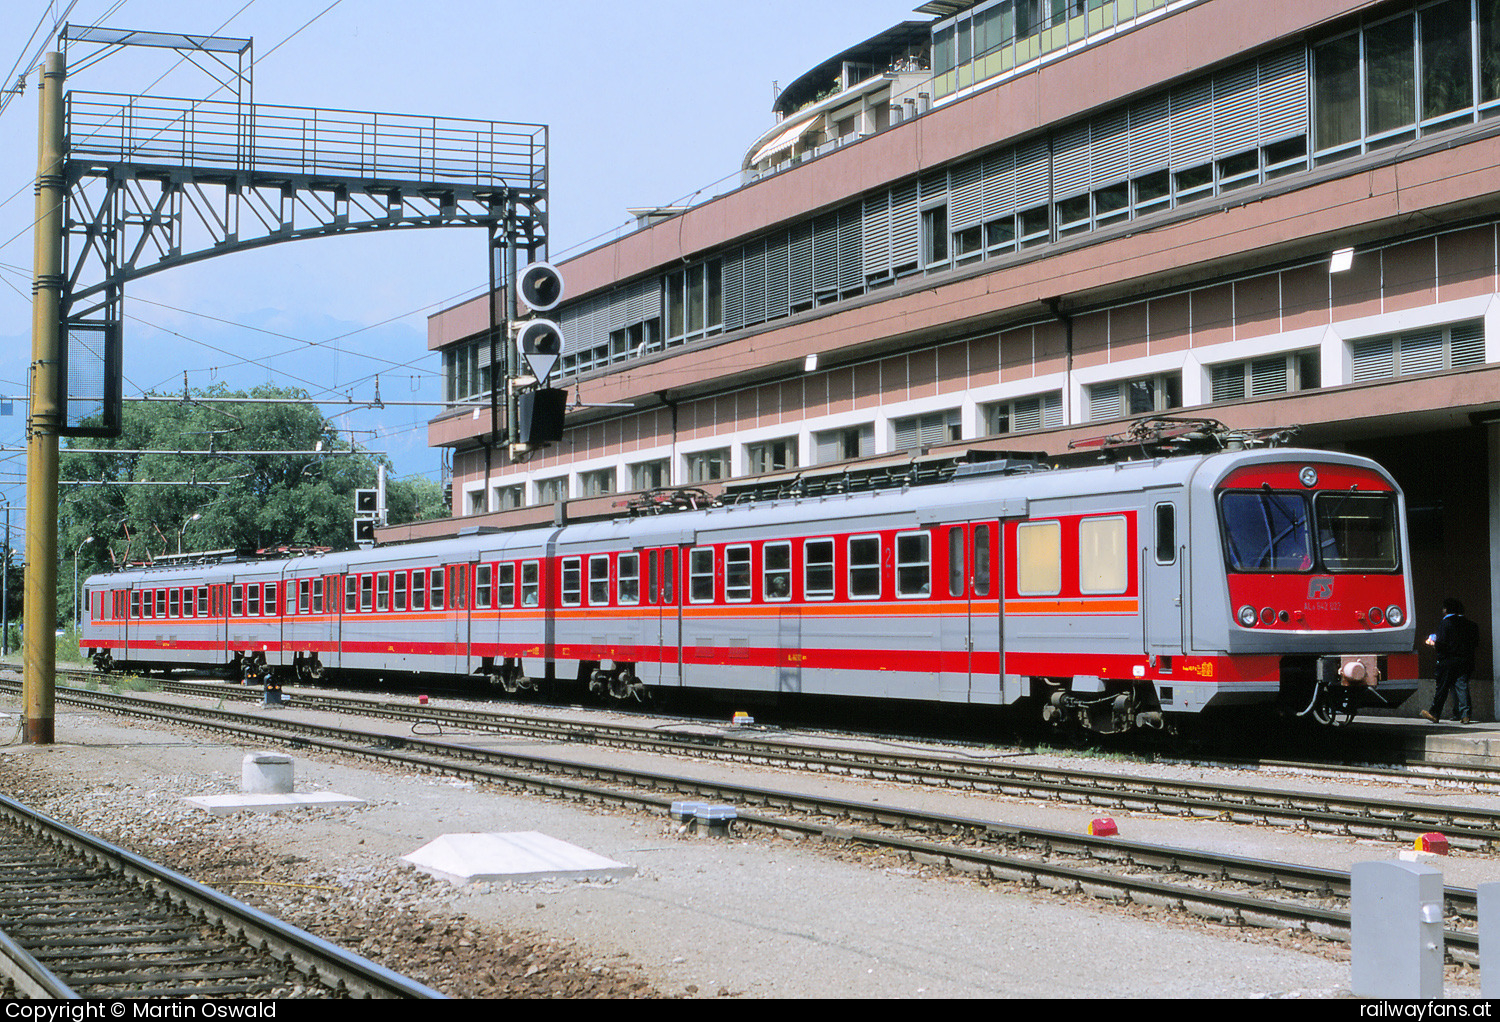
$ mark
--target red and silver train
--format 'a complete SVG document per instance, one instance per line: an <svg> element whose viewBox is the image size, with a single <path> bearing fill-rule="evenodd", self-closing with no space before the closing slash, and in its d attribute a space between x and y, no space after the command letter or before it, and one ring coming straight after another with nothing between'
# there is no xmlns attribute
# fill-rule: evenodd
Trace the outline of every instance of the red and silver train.
<svg viewBox="0 0 1500 1022"><path fill-rule="evenodd" d="M800 495L311 556L136 567L90 578L81 646L102 669L255 668L309 680L349 671L485 678L512 691L544 679L585 685L622 699L661 687L995 705L1028 702L1046 717L1108 732L1161 724L1174 714L1269 703L1321 720L1347 719L1363 705L1397 705L1417 688L1412 595L1402 494L1375 462L1335 452L1268 448L1154 457L1052 471L1007 460L958 465L939 483Z"/></svg>

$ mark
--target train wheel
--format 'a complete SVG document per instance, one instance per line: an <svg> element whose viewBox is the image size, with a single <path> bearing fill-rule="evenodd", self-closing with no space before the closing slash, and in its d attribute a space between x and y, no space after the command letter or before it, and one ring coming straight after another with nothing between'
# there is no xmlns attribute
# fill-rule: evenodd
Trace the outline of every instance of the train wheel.
<svg viewBox="0 0 1500 1022"><path fill-rule="evenodd" d="M622 666L613 673L609 681L609 694L618 701L624 701L632 699L636 701L643 701L647 690L629 666Z"/></svg>
<svg viewBox="0 0 1500 1022"><path fill-rule="evenodd" d="M94 664L97 671L103 674L109 674L114 670L115 664L112 655L107 649L94 655Z"/></svg>

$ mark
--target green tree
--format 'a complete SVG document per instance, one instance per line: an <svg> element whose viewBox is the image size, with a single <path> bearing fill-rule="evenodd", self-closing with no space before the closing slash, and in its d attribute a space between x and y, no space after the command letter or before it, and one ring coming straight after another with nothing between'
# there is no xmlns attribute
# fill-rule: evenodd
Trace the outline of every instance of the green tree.
<svg viewBox="0 0 1500 1022"><path fill-rule="evenodd" d="M392 525L445 515L440 488L428 479L391 479L386 456L352 448L301 390L261 386L245 394L219 385L189 397L280 399L309 403L198 403L171 398L126 404L120 438L72 440L68 447L108 449L108 454L62 454L60 472L58 607L60 622L72 620L72 559L76 550L81 578L116 562L149 560L170 553L218 550L250 551L283 546L350 548L355 489L376 487L379 467L387 467L387 510ZM310 454L261 453L278 451L318 451Z"/></svg>

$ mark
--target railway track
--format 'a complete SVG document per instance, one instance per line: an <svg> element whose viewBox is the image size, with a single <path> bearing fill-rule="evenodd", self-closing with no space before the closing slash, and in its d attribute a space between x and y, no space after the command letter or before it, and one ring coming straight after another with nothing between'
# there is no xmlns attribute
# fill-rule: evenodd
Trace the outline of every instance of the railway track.
<svg viewBox="0 0 1500 1022"><path fill-rule="evenodd" d="M57 698L174 725L207 728L255 742L287 742L317 750L462 777L526 792L630 807L660 814L684 797L733 803L737 807L739 827L867 847L964 872L1144 906L1165 907L1233 924L1305 929L1334 940L1347 938L1349 877L1346 872L1216 853L1025 827L994 821L724 782L696 780L644 770L584 764L556 758L497 751L413 736L397 736L219 709L168 707L160 702L104 693L59 690ZM1476 894L1472 889L1446 888L1447 949L1453 960L1477 963Z"/></svg>
<svg viewBox="0 0 1500 1022"><path fill-rule="evenodd" d="M0 893L0 972L16 996L56 998L108 998L187 997L238 998L332 997L433 998L443 995L132 853L77 830L4 796L0 796L0 867L6 878Z"/></svg>
<svg viewBox="0 0 1500 1022"><path fill-rule="evenodd" d="M679 755L950 788L986 791L1008 796L1087 805L1114 810L1142 810L1260 824L1277 824L1364 837L1401 840L1439 830L1457 847L1492 852L1500 843L1500 811L1360 796L1350 797L1248 786L1131 776L1115 772L1049 768L991 759L874 750L704 729L671 731L641 725L559 720L514 713L415 705L298 692L294 700L297 708L407 721L414 726L495 732L552 742L596 744L658 754ZM259 692L232 686L163 681L163 692L250 702L260 700Z"/></svg>

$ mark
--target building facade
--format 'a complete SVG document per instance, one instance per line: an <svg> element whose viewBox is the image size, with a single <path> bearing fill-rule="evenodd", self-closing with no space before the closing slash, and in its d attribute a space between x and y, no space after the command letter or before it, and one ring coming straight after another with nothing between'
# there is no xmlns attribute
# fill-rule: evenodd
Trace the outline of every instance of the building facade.
<svg viewBox="0 0 1500 1022"><path fill-rule="evenodd" d="M972 447L1064 453L1070 441L1121 431L1132 417L1153 412L1213 417L1233 426L1301 426L1300 443L1366 454L1387 466L1407 491L1420 633L1435 630L1442 597L1459 595L1487 633L1480 662L1490 664L1500 576L1500 324L1500 0L987 0L939 0L802 75L776 99L775 122L746 148L740 188L690 208L643 212L638 230L562 264L569 295L557 315L567 340L560 381L576 398L563 441L514 464L489 434L489 416L459 405L431 420L430 443L453 449L453 527L549 518L558 499L605 511L629 492ZM478 400L489 388L487 310L483 298L432 316L428 346L442 351L451 401Z"/></svg>

